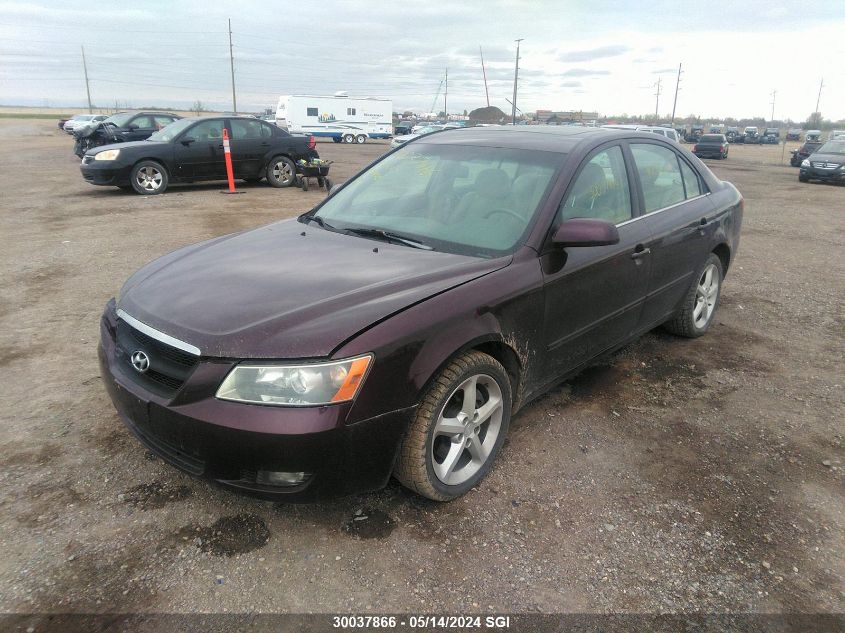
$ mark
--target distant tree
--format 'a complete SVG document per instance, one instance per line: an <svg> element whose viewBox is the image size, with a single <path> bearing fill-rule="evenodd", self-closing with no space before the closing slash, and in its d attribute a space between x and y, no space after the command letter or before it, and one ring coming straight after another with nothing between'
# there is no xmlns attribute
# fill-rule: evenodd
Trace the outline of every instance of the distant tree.
<svg viewBox="0 0 845 633"><path fill-rule="evenodd" d="M804 125L804 129L821 129L823 120L821 112L813 112L808 118Z"/></svg>
<svg viewBox="0 0 845 633"><path fill-rule="evenodd" d="M504 112L496 106L490 106L473 110L468 114L470 121L481 123L500 123L506 116Z"/></svg>
<svg viewBox="0 0 845 633"><path fill-rule="evenodd" d="M196 100L192 106L191 111L196 113L197 116L200 116L202 112L206 112L206 108L200 100Z"/></svg>
<svg viewBox="0 0 845 633"><path fill-rule="evenodd" d="M465 108L463 111L463 116L468 116L468 112Z"/></svg>

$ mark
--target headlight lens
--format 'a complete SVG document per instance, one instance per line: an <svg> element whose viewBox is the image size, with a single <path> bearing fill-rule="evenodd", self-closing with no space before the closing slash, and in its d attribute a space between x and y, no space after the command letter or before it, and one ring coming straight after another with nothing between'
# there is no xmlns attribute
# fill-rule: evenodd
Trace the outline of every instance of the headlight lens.
<svg viewBox="0 0 845 633"><path fill-rule="evenodd" d="M297 365L275 364L241 363L230 372L217 390L216 397L223 400L282 406L314 406L345 402L353 399L359 391L372 361L372 354L359 357L326 363Z"/></svg>
<svg viewBox="0 0 845 633"><path fill-rule="evenodd" d="M801 164L802 167L810 167L810 162L808 159L804 159Z"/></svg>
<svg viewBox="0 0 845 633"><path fill-rule="evenodd" d="M108 150L102 151L94 155L94 160L116 160L120 153L120 149L114 149L112 150Z"/></svg>

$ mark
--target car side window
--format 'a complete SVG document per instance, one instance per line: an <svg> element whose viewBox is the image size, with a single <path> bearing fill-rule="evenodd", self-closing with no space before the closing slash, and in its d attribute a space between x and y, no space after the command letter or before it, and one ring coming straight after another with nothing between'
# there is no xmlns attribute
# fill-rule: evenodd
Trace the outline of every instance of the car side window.
<svg viewBox="0 0 845 633"><path fill-rule="evenodd" d="M256 139L261 138L261 123L256 120L240 120L236 119L231 121L232 135L232 140Z"/></svg>
<svg viewBox="0 0 845 633"><path fill-rule="evenodd" d="M217 119L215 120L209 120L200 122L188 131L186 135L193 137L199 142L208 141L218 141L222 140L223 120Z"/></svg>
<svg viewBox="0 0 845 633"><path fill-rule="evenodd" d="M641 184L645 203L645 212L649 213L684 201L686 197L681 173L676 153L668 148L653 144L631 144L631 149Z"/></svg>
<svg viewBox="0 0 845 633"><path fill-rule="evenodd" d="M155 116L153 117L155 125L154 127L158 130L173 122L174 118L167 116Z"/></svg>
<svg viewBox="0 0 845 633"><path fill-rule="evenodd" d="M685 161L678 159L681 169L687 199L702 195L700 181L696 173Z"/></svg>
<svg viewBox="0 0 845 633"><path fill-rule="evenodd" d="M152 117L148 116L139 116L132 121L132 125L136 125L138 129L150 129L154 127Z"/></svg>
<svg viewBox="0 0 845 633"><path fill-rule="evenodd" d="M581 169L566 198L559 209L559 221L575 218L592 218L606 220L617 224L631 219L632 213L629 184L622 151L619 146L613 146L594 155Z"/></svg>
<svg viewBox="0 0 845 633"><path fill-rule="evenodd" d="M271 138L273 135L273 128L268 124L264 123L260 123L260 134L262 138Z"/></svg>

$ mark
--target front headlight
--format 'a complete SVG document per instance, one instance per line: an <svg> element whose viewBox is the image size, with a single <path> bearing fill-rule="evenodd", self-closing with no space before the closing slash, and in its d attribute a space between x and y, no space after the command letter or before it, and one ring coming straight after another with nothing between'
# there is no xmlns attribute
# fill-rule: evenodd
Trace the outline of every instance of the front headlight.
<svg viewBox="0 0 845 633"><path fill-rule="evenodd" d="M104 160L109 161L117 159L120 153L120 149L114 149L102 151L94 155L94 160Z"/></svg>
<svg viewBox="0 0 845 633"><path fill-rule="evenodd" d="M345 402L353 399L362 385L372 360L372 354L350 359L325 363L296 365L246 362L238 365L229 373L215 394L218 399L250 403L284 406L314 406Z"/></svg>
<svg viewBox="0 0 845 633"><path fill-rule="evenodd" d="M801 164L801 167L810 167L810 163L809 159L804 159Z"/></svg>

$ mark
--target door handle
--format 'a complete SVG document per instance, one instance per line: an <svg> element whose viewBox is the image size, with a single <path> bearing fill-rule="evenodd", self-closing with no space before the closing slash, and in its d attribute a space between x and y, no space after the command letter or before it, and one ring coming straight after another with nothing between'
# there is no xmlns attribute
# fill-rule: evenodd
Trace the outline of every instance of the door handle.
<svg viewBox="0 0 845 633"><path fill-rule="evenodd" d="M224 148L224 146L222 143L217 146L219 150Z"/></svg>
<svg viewBox="0 0 845 633"><path fill-rule="evenodd" d="M631 254L631 260L637 260L651 253L650 248L643 248L639 245L636 250Z"/></svg>

